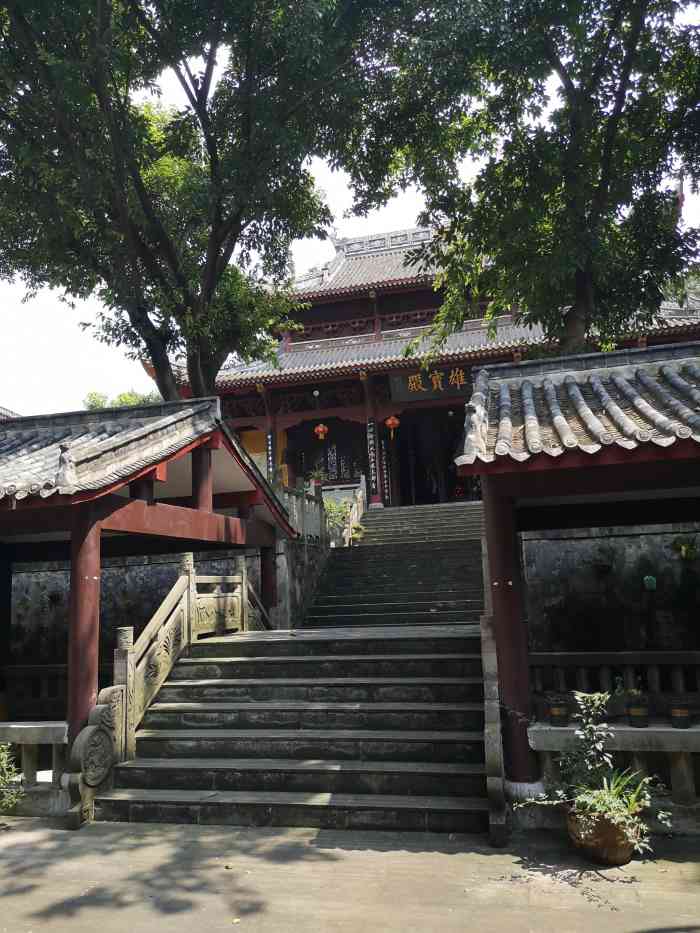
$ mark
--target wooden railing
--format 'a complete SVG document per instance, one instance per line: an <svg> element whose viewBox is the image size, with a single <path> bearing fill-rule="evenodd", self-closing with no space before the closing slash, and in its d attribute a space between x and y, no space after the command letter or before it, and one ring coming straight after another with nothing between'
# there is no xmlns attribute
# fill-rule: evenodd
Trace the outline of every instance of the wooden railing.
<svg viewBox="0 0 700 933"><path fill-rule="evenodd" d="M540 696L549 691L564 692L579 690L585 692L597 691L616 692L640 688L649 693L652 712L665 713L671 700L684 699L700 708L700 651L597 651L593 652L534 652L530 654L531 684L535 695Z"/></svg>
<svg viewBox="0 0 700 933"><path fill-rule="evenodd" d="M353 529L356 526L361 524L361 520L368 507L368 501L366 477L362 475L352 503L352 507L349 514L343 534L343 538L344 546L349 547L352 541Z"/></svg>

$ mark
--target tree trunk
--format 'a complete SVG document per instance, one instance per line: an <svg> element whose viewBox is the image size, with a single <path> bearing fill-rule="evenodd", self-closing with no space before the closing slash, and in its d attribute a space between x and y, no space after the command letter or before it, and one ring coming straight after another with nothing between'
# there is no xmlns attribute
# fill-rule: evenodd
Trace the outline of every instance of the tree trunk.
<svg viewBox="0 0 700 933"><path fill-rule="evenodd" d="M179 401L181 397L170 362L163 347L152 341L146 341L150 357L154 372L154 377L158 390L165 401Z"/></svg>
<svg viewBox="0 0 700 933"><path fill-rule="evenodd" d="M586 341L589 324L593 319L595 311L595 303L592 272L588 264L582 269L578 269L575 274L575 300L564 319L564 325L560 343L561 350L566 353L573 353L580 352L586 348Z"/></svg>

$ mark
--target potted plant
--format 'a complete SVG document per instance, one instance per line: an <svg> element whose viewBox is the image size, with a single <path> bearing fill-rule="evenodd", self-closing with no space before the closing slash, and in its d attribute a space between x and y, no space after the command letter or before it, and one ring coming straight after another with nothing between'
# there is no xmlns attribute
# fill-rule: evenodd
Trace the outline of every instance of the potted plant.
<svg viewBox="0 0 700 933"><path fill-rule="evenodd" d="M560 779L548 786L545 793L515 806L545 805L564 809L568 833L572 843L594 861L609 865L622 865L630 861L634 852L650 851L649 832L644 816L651 803L650 787L653 779L628 771L615 770L607 744L612 732L604 721L609 697L608 693L586 694L575 692L574 697L577 707L574 717L579 723L571 747L560 755L558 761ZM669 814L662 812L656 816L664 825L669 825Z"/></svg>
<svg viewBox="0 0 700 933"><path fill-rule="evenodd" d="M670 706L670 711L671 723L674 728L684 729L690 727L691 723L691 712L687 702L680 700L673 700Z"/></svg>
<svg viewBox="0 0 700 933"><path fill-rule="evenodd" d="M350 540L351 546L359 543L363 538L366 530L364 525L358 523L354 523L351 528Z"/></svg>
<svg viewBox="0 0 700 933"><path fill-rule="evenodd" d="M548 693L546 696L548 717L550 725L558 727L564 727L569 725L569 718L570 714L569 705L569 695L561 693Z"/></svg>
<svg viewBox="0 0 700 933"><path fill-rule="evenodd" d="M648 696L640 689L633 689L626 690L626 708L628 719L628 724L633 727L640 728L646 728L649 724L649 703Z"/></svg>

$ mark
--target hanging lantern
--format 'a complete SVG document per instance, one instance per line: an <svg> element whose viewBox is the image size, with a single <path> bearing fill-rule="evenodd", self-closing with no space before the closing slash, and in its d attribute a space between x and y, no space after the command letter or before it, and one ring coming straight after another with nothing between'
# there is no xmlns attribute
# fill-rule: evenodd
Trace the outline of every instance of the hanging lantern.
<svg viewBox="0 0 700 933"><path fill-rule="evenodd" d="M394 433L396 429L400 426L400 422L399 418L393 415L386 419L384 423L386 427L390 430L390 438L393 442L394 437Z"/></svg>
<svg viewBox="0 0 700 933"><path fill-rule="evenodd" d="M326 437L329 432L329 428L325 424L321 423L316 425L314 429L314 433L319 441L324 441Z"/></svg>

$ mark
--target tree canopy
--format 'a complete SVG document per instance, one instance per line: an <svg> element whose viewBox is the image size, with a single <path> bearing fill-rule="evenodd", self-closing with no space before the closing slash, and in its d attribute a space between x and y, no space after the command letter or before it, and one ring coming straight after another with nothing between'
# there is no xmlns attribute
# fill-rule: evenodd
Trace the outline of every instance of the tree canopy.
<svg viewBox="0 0 700 933"><path fill-rule="evenodd" d="M289 247L294 238L324 235L332 216L308 169L309 157L328 153L352 124L371 85L376 50L394 34L387 22L393 6L379 0L197 0L8 0L0 6L0 275L21 275L32 289L51 284L74 298L97 294L105 308L98 325L100 339L121 344L151 362L163 398L178 398L178 375L172 359L181 357L194 395L213 394L217 371L231 352L245 359L261 357L272 350L271 334L288 325L297 306L289 289ZM177 110L153 102L164 75L175 80L185 103Z"/></svg>
<svg viewBox="0 0 700 933"><path fill-rule="evenodd" d="M434 326L437 341L469 316L512 311L523 321L538 322L566 349L580 348L591 335L605 346L632 327L652 321L670 284L684 273L698 254L698 230L680 228L674 177L684 171L687 182L697 184L700 174L700 34L682 18L691 4L669 0L436 0L418 7L395 51L392 92L347 142L346 156L363 208L391 194L397 186L415 180L425 191L427 207L423 220L438 232L422 258L438 268L438 282L447 296ZM476 165L471 177L464 178L464 159Z"/></svg>
<svg viewBox="0 0 700 933"><path fill-rule="evenodd" d="M127 407L158 403L162 401L161 397L158 392L140 393L133 389L122 392L110 400L107 394L96 391L90 391L85 398L83 402L84 408L92 411L115 407Z"/></svg>

